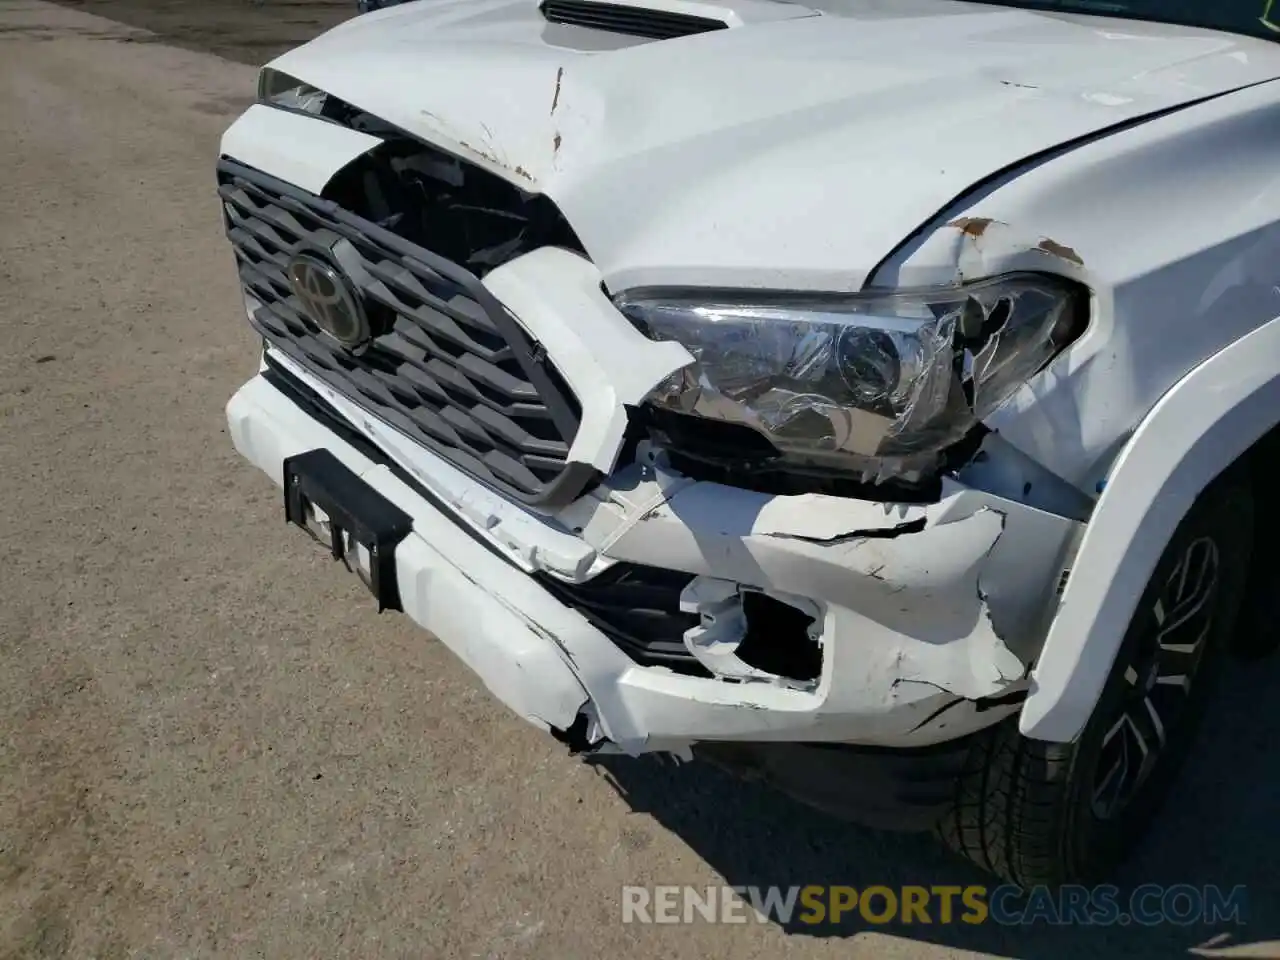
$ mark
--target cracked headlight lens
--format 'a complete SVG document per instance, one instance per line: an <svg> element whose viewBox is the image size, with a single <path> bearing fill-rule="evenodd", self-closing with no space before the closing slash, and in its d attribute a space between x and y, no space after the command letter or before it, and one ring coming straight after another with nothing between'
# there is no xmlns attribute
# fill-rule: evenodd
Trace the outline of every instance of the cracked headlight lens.
<svg viewBox="0 0 1280 960"><path fill-rule="evenodd" d="M816 466L852 471L867 480L911 478L935 467L939 453L965 436L1081 332L1083 312L1077 286L1054 277L1023 273L949 289L837 296L738 292L639 290L616 296L616 306L651 339L679 341L696 359L653 390L647 402L659 408L748 425L762 433L785 457Z"/></svg>
<svg viewBox="0 0 1280 960"><path fill-rule="evenodd" d="M257 98L260 103L314 115L321 115L327 99L326 93L282 72L265 66L259 71Z"/></svg>

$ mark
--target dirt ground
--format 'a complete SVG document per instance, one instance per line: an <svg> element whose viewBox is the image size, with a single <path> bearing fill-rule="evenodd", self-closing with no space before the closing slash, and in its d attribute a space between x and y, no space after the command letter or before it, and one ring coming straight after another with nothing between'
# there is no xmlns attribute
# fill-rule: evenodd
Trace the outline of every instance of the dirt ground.
<svg viewBox="0 0 1280 960"><path fill-rule="evenodd" d="M58 0L61 6L98 15L150 31L166 42L256 66L305 41L355 14L356 0Z"/></svg>
<svg viewBox="0 0 1280 960"><path fill-rule="evenodd" d="M351 12L347 0L307 3L194 0L87 0L55 6L28 0L0 0L0 540L10 552L0 567L0 957L202 957L857 958L928 960L975 955L1026 958L1182 956L1220 931L1171 927L1098 931L937 927L783 929L775 925L639 927L620 923L623 884L920 884L984 880L922 838L885 836L833 822L706 770L635 762L588 768L490 699L446 650L396 615L375 616L360 588L283 520L271 482L238 460L224 431L223 403L255 369L255 341L244 321L212 190L217 137L251 95L254 64ZM1280 939L1276 906L1279 791L1269 755L1280 724L1265 708L1280 699L1275 669L1239 671L1153 843L1128 871L1127 882L1248 884L1251 924L1215 946Z"/></svg>

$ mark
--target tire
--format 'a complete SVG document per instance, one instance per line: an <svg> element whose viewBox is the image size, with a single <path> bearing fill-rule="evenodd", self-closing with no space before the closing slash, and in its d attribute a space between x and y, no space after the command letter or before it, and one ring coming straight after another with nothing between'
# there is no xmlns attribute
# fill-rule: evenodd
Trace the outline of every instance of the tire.
<svg viewBox="0 0 1280 960"><path fill-rule="evenodd" d="M1107 878L1134 846L1167 793L1190 749L1218 669L1230 650L1236 616L1246 588L1253 537L1254 504L1248 479L1234 471L1220 478L1199 497L1170 540L1140 600L1096 708L1082 734L1071 744L1046 743L1021 737L1015 717L995 726L977 742L939 832L949 846L981 867L1023 888L1040 884L1095 883Z"/></svg>

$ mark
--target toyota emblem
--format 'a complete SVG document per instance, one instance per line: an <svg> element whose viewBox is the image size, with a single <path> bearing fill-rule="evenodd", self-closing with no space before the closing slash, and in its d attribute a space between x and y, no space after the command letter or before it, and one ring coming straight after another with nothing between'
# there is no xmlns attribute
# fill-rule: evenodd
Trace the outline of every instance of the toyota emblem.
<svg viewBox="0 0 1280 960"><path fill-rule="evenodd" d="M303 253L294 257L289 264L287 272L291 288L300 301L304 313L323 333L349 349L360 346L371 338L370 326L361 304L349 281L332 265L312 255Z"/></svg>

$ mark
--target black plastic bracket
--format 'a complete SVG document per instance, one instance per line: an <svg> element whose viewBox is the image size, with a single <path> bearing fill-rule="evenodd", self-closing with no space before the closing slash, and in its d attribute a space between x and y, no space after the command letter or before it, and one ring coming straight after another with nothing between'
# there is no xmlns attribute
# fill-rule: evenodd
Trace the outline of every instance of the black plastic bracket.
<svg viewBox="0 0 1280 960"><path fill-rule="evenodd" d="M365 548L369 556L368 578L361 577L377 600L379 612L388 609L402 611L395 561L395 549L413 528L410 516L363 481L331 452L321 448L286 458L283 463L285 516L287 520L320 540L318 533L308 522L308 505L318 508L328 517L329 539L328 546L335 560L344 560L354 572L361 573L358 558L347 558L348 538Z"/></svg>

